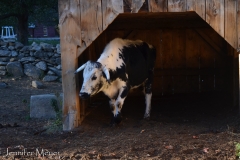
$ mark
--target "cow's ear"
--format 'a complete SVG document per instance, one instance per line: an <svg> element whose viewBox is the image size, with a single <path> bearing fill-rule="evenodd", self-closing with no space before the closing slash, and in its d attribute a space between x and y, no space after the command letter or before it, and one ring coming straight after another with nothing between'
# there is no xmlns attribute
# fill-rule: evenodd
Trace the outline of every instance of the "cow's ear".
<svg viewBox="0 0 240 160"><path fill-rule="evenodd" d="M102 65L102 70L104 73L108 82L110 81L110 76L109 71L106 67Z"/></svg>
<svg viewBox="0 0 240 160"><path fill-rule="evenodd" d="M86 63L84 64L75 71L75 74L79 72L85 68L86 67Z"/></svg>

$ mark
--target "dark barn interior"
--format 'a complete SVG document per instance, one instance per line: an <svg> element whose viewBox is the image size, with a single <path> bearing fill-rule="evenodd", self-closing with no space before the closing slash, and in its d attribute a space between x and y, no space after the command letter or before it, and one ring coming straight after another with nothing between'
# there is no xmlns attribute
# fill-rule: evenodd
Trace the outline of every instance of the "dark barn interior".
<svg viewBox="0 0 240 160"><path fill-rule="evenodd" d="M224 113L234 112L237 113L238 105L237 99L238 93L238 88L233 88L237 83L234 76L238 75L238 70L234 70L234 48L230 45L208 24L194 12L171 13L167 12L165 13L139 13L135 14L131 13L120 14L97 38L79 57L78 61L80 66L88 60L97 60L107 43L117 37L134 40L139 39L147 42L155 46L157 51L157 58L155 66L154 77L152 107L152 118L158 118L163 114L173 117L179 115L193 118L203 114L208 114L212 116ZM134 91L128 95L123 108L123 113L130 114L139 109L142 113L139 118L143 117L145 102L143 94L139 91ZM80 101L81 105L86 106L92 106L107 99L103 94L100 94L92 98L90 103L85 101ZM79 75L79 81L78 88L81 88L82 71ZM81 107L81 113L85 113L85 107ZM105 101L102 104L108 108L108 103Z"/></svg>

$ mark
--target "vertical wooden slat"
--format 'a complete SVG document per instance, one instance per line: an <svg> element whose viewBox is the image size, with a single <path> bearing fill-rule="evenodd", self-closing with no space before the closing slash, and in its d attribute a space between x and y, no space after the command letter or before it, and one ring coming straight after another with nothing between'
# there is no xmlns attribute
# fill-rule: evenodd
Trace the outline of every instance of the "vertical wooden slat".
<svg viewBox="0 0 240 160"><path fill-rule="evenodd" d="M196 5L196 0L187 0L186 5L186 10L189 11L196 11L196 7L197 3Z"/></svg>
<svg viewBox="0 0 240 160"><path fill-rule="evenodd" d="M79 125L80 121L80 110L79 97L77 91L77 86L74 72L77 67L77 48L80 46L81 38L79 34L81 30L80 27L80 5L79 0L59 0L59 11L60 15L59 24L61 39L60 37L61 48L62 70L62 86L64 95L63 102L63 130L71 130Z"/></svg>
<svg viewBox="0 0 240 160"><path fill-rule="evenodd" d="M195 10L198 15L203 19L206 20L206 0L195 0L197 1L195 6Z"/></svg>
<svg viewBox="0 0 240 160"><path fill-rule="evenodd" d="M206 0L206 22L210 24L210 26L212 26L216 32L218 32L223 38L224 36L224 0Z"/></svg>
<svg viewBox="0 0 240 160"><path fill-rule="evenodd" d="M102 4L103 20L103 30L105 30L110 23L117 17L119 13L123 13L123 0L102 0Z"/></svg>
<svg viewBox="0 0 240 160"><path fill-rule="evenodd" d="M185 12L186 10L186 0L168 0L168 12Z"/></svg>
<svg viewBox="0 0 240 160"><path fill-rule="evenodd" d="M238 52L240 52L240 0L237 0L237 28L238 38L237 36L238 40L238 46L237 49L238 47Z"/></svg>
<svg viewBox="0 0 240 160"><path fill-rule="evenodd" d="M230 0L225 0L225 37L224 37L232 47L237 48L237 20L237 15L236 11L237 9L237 5L236 1Z"/></svg>
<svg viewBox="0 0 240 160"><path fill-rule="evenodd" d="M165 0L148 0L149 10L149 12L167 12L167 7L168 9L167 2L169 1Z"/></svg>
<svg viewBox="0 0 240 160"><path fill-rule="evenodd" d="M84 47L86 47L90 45L97 37L102 31L103 30L102 23L102 11L101 0L80 0L81 5L81 25L82 33L81 31L82 36L82 40L84 44L83 48Z"/></svg>
<svg viewBox="0 0 240 160"><path fill-rule="evenodd" d="M123 0L124 8L124 13L130 12L133 13L138 13L141 8L143 5L145 1L146 0Z"/></svg>

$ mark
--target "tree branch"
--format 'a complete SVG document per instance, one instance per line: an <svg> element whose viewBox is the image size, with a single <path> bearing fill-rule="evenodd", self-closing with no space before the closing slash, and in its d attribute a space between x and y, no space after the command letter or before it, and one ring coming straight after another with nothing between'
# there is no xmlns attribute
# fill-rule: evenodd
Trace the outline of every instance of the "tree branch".
<svg viewBox="0 0 240 160"><path fill-rule="evenodd" d="M5 19L11 17L17 17L18 15L19 14L11 13L10 14L0 15L0 20Z"/></svg>

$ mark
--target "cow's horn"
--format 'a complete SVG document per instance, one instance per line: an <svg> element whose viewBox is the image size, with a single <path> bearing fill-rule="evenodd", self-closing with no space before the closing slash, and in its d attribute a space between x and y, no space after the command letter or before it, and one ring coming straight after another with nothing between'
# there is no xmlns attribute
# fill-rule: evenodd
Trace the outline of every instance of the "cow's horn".
<svg viewBox="0 0 240 160"><path fill-rule="evenodd" d="M107 81L110 81L110 77L109 70L104 66L102 66L102 69L106 76Z"/></svg>
<svg viewBox="0 0 240 160"><path fill-rule="evenodd" d="M75 74L79 72L85 68L86 67L86 63L84 64L75 71Z"/></svg>

